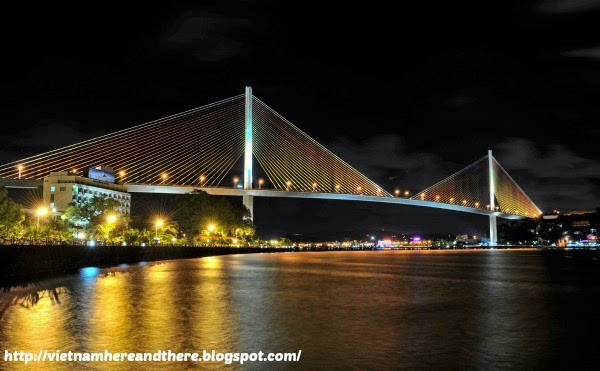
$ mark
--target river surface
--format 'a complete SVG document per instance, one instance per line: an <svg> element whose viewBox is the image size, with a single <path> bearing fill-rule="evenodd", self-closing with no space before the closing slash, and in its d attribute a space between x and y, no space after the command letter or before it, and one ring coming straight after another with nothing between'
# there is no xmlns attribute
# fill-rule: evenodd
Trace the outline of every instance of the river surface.
<svg viewBox="0 0 600 371"><path fill-rule="evenodd" d="M88 267L75 274L41 281L22 287L6 288L0 298L0 369L100 370L105 369L175 370L182 369L331 369L516 370L578 369L599 367L600 309L596 302L600 296L600 264L595 253L530 250L480 250L476 251L378 251L312 252L236 255L169 261L103 269ZM235 364L182 362L130 363L36 363L28 366L3 361L5 350L80 352L155 352L162 349L181 353L206 350L221 352L302 352L300 362Z"/></svg>

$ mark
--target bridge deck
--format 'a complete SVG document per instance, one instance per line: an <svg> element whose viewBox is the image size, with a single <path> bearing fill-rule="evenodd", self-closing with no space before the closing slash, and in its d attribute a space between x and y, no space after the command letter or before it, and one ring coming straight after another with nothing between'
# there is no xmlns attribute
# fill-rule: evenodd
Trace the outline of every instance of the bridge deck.
<svg viewBox="0 0 600 371"><path fill-rule="evenodd" d="M266 189L253 189L249 190L237 188L215 187L170 186L136 184L126 184L130 193L151 193L184 194L196 190L202 190L212 195L231 196L241 196L248 195L260 197L277 197L339 200L388 203L426 207L450 210L483 215L495 215L502 218L515 220L525 218L522 216L516 215L482 209L450 204L401 198L334 193L304 192Z"/></svg>

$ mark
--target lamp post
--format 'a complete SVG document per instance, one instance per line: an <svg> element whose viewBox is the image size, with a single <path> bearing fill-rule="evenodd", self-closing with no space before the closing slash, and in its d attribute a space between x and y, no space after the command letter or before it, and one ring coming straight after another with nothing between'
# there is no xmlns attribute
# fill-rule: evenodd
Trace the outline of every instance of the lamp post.
<svg viewBox="0 0 600 371"><path fill-rule="evenodd" d="M162 173L161 175L162 181L163 186L165 183L166 177L167 179L167 175L166 173Z"/></svg>
<svg viewBox="0 0 600 371"><path fill-rule="evenodd" d="M39 229L40 221L40 215L44 215L46 214L48 210L44 207L40 207L37 211L37 224L36 226L35 237L37 241L37 234Z"/></svg>
<svg viewBox="0 0 600 371"><path fill-rule="evenodd" d="M105 240L105 244L108 242L106 241L111 242L109 241L110 229L110 225L116 221L116 217L114 214L110 214L107 218L107 234Z"/></svg>
<svg viewBox="0 0 600 371"><path fill-rule="evenodd" d="M155 241L158 241L158 238L157 233L158 227L163 225L163 221L160 219L158 219L155 224Z"/></svg>
<svg viewBox="0 0 600 371"><path fill-rule="evenodd" d="M203 187L203 182L204 184L205 177L204 175L200 175L199 179L200 181L200 187Z"/></svg>
<svg viewBox="0 0 600 371"><path fill-rule="evenodd" d="M288 180L286 183L286 190L288 190L289 192L290 187L292 183L292 182Z"/></svg>
<svg viewBox="0 0 600 371"><path fill-rule="evenodd" d="M235 177L233 178L234 188L238 187L237 186L237 182L238 184L239 179L238 177Z"/></svg>
<svg viewBox="0 0 600 371"><path fill-rule="evenodd" d="M212 233L215 229L215 225L213 224L209 224L211 225L208 225L207 229L209 233L209 238L207 242L210 243L210 238Z"/></svg>
<svg viewBox="0 0 600 371"><path fill-rule="evenodd" d="M264 180L263 179L259 179L258 181L259 187L260 190L262 186L262 185L264 182Z"/></svg>
<svg viewBox="0 0 600 371"><path fill-rule="evenodd" d="M37 211L37 226L39 229L40 220L40 216L46 215L48 211L48 209L44 207L40 207Z"/></svg>
<svg viewBox="0 0 600 371"><path fill-rule="evenodd" d="M23 167L23 165L18 165L18 179L21 179L21 174Z"/></svg>

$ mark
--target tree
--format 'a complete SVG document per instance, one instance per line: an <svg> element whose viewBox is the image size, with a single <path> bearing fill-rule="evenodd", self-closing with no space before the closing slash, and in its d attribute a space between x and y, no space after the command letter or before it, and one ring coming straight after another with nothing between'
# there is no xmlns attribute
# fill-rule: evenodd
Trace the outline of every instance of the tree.
<svg viewBox="0 0 600 371"><path fill-rule="evenodd" d="M253 236L255 230L250 218L250 212L243 204L231 204L225 198L221 197L212 196L203 191L197 190L181 196L176 214L182 232L194 239L194 236L203 235L214 239L219 236L223 238L229 237L247 240ZM209 231L211 224L215 230Z"/></svg>
<svg viewBox="0 0 600 371"><path fill-rule="evenodd" d="M24 212L22 210L21 206L8 197L8 191L4 186L0 186L0 235L2 238L6 238L15 234L16 230L25 218Z"/></svg>
<svg viewBox="0 0 600 371"><path fill-rule="evenodd" d="M93 238L99 233L102 239L111 239L111 233L119 224L121 229L127 227L128 218L121 218L118 222L109 222L107 219L109 215L115 215L119 214L116 210L121 204L117 200L103 196L93 196L89 201L71 202L62 218L77 226L81 226L89 239Z"/></svg>

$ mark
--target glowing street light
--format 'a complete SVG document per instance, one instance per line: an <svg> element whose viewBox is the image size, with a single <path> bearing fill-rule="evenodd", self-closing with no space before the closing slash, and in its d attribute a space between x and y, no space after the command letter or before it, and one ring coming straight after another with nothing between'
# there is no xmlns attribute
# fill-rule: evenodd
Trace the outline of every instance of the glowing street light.
<svg viewBox="0 0 600 371"><path fill-rule="evenodd" d="M24 166L20 164L17 168L18 168L18 179L21 179L21 174L24 167L22 167Z"/></svg>
<svg viewBox="0 0 600 371"><path fill-rule="evenodd" d="M397 198L399 196L401 191L399 189L395 189L394 193Z"/></svg>
<svg viewBox="0 0 600 371"><path fill-rule="evenodd" d="M410 193L408 190L404 192L405 197L408 197Z"/></svg>
<svg viewBox="0 0 600 371"><path fill-rule="evenodd" d="M204 184L205 177L204 175L200 175L199 179L200 181L200 186L203 187L203 182Z"/></svg>
<svg viewBox="0 0 600 371"><path fill-rule="evenodd" d="M237 186L237 182L238 184L239 179L238 177L235 177L233 178L234 188L238 187Z"/></svg>
<svg viewBox="0 0 600 371"><path fill-rule="evenodd" d="M312 191L315 192L316 192L317 184L318 183L314 182L312 184Z"/></svg>
<svg viewBox="0 0 600 371"><path fill-rule="evenodd" d="M158 227L163 225L163 220L159 219L155 222L155 240L158 240L157 233Z"/></svg>
<svg viewBox="0 0 600 371"><path fill-rule="evenodd" d="M37 226L39 227L40 220L40 216L46 215L48 211L49 210L45 207L40 207L37 211Z"/></svg>
<svg viewBox="0 0 600 371"><path fill-rule="evenodd" d="M467 201L465 200L462 201L463 206L467 204Z"/></svg>
<svg viewBox="0 0 600 371"><path fill-rule="evenodd" d="M215 229L216 228L214 224L209 224L211 225L208 225L207 229L209 233L209 238L214 231Z"/></svg>
<svg viewBox="0 0 600 371"><path fill-rule="evenodd" d="M259 179L258 181L259 187L260 190L262 186L262 185L264 182L264 180L263 179Z"/></svg>
<svg viewBox="0 0 600 371"><path fill-rule="evenodd" d="M340 185L338 184L336 184L335 187L336 192L339 192L340 188Z"/></svg>
<svg viewBox="0 0 600 371"><path fill-rule="evenodd" d="M124 170L120 170L122 171L119 171L119 176L121 179L122 181L125 177L126 173Z"/></svg>
<svg viewBox="0 0 600 371"><path fill-rule="evenodd" d="M359 186L355 189L357 189L357 193L361 193L362 189L362 188L363 187Z"/></svg>
<svg viewBox="0 0 600 371"><path fill-rule="evenodd" d="M436 202L440 200L440 196L438 195L437 194L435 198Z"/></svg>
<svg viewBox="0 0 600 371"><path fill-rule="evenodd" d="M292 182L288 180L286 183L286 190L290 191L289 190L291 186Z"/></svg>
<svg viewBox="0 0 600 371"><path fill-rule="evenodd" d="M161 175L162 181L163 186L165 183L166 178L167 180L167 174L163 172Z"/></svg>
<svg viewBox="0 0 600 371"><path fill-rule="evenodd" d="M110 226L111 224L116 222L117 218L114 214L111 214L107 216L107 233L105 237L105 244L108 240L109 243Z"/></svg>

